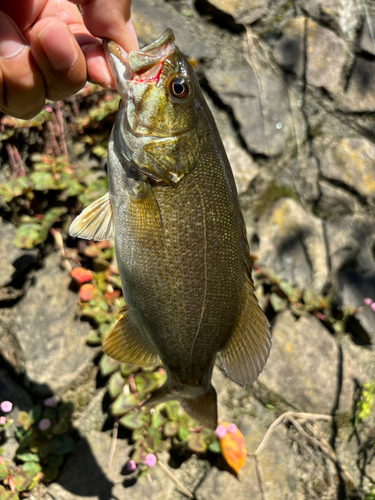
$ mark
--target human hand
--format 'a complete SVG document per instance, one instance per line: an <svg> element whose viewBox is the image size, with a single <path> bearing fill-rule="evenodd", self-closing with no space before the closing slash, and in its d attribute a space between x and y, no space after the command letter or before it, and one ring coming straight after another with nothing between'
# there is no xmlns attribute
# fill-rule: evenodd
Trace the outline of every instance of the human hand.
<svg viewBox="0 0 375 500"><path fill-rule="evenodd" d="M15 117L26 119L35 116L42 108L46 99L61 100L78 91L83 87L87 79L98 83L106 88L114 88L114 82L110 72L100 43L95 37L112 39L127 51L138 49L138 42L130 18L130 8L131 0L62 0L0 0L0 110ZM74 4L81 5L82 15L77 8Z"/></svg>

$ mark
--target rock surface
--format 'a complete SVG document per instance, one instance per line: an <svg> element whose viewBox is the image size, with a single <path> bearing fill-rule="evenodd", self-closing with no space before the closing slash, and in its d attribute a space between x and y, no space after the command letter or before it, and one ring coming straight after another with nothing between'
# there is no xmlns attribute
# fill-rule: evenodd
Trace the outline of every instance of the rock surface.
<svg viewBox="0 0 375 500"><path fill-rule="evenodd" d="M368 111L371 112L375 110L375 62L358 57L353 67L349 83L348 89L343 99L343 108L351 111L358 112Z"/></svg>
<svg viewBox="0 0 375 500"><path fill-rule="evenodd" d="M89 325L80 321L76 316L75 310L77 298L76 294L68 289L71 282L69 274L58 267L60 258L59 254L53 254L46 259L44 268L35 275L34 284L29 290L27 296L16 305L13 331L22 352L27 376L37 392L41 395L48 396L50 392L58 392L65 388L89 367L94 356L93 350L86 343L86 339L89 329Z"/></svg>

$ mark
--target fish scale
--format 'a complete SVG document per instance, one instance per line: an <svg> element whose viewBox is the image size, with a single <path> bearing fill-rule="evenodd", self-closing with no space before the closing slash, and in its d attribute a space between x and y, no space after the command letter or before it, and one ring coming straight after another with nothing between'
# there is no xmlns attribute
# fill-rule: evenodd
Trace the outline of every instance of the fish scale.
<svg viewBox="0 0 375 500"><path fill-rule="evenodd" d="M226 373L234 382L251 385L263 368L271 346L271 335L267 320L257 301L251 276L251 262L245 228L232 172L214 121L192 69L175 44L172 30L167 30L159 39L149 46L127 55L113 42L105 42L104 49L122 99L110 140L108 158L109 193L83 211L71 226L71 235L101 239L109 237L114 233L116 254L126 306L115 328L105 339L103 349L109 355L120 361L146 367L155 365L160 357L168 375L165 385L154 392L146 404L153 404L170 399L178 399L186 411L204 425L214 429L217 423L217 398L211 380L216 355L220 352Z"/></svg>

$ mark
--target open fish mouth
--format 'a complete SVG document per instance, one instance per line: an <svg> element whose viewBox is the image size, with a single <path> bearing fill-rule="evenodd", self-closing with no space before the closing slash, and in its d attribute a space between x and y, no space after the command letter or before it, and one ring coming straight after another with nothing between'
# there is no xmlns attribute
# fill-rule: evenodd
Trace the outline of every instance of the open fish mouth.
<svg viewBox="0 0 375 500"><path fill-rule="evenodd" d="M114 67L112 73L118 75L116 83L116 87L121 96L125 82L131 81L135 83L157 84L162 72L164 61L175 49L174 41L175 39L172 31L169 27L157 40L137 51L133 51L128 54L115 42L104 40L103 44L109 64Z"/></svg>

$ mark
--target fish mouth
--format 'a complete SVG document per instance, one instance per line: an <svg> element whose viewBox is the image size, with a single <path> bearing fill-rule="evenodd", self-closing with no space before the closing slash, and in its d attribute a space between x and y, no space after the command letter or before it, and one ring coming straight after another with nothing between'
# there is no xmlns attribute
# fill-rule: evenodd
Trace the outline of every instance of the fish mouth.
<svg viewBox="0 0 375 500"><path fill-rule="evenodd" d="M157 40L137 51L126 53L118 44L113 41L103 40L103 45L105 53L113 75L115 76L116 88L123 98L124 84L131 81L135 83L157 84L163 69L164 62L167 58L175 49L174 41L175 39L172 29L168 28Z"/></svg>

